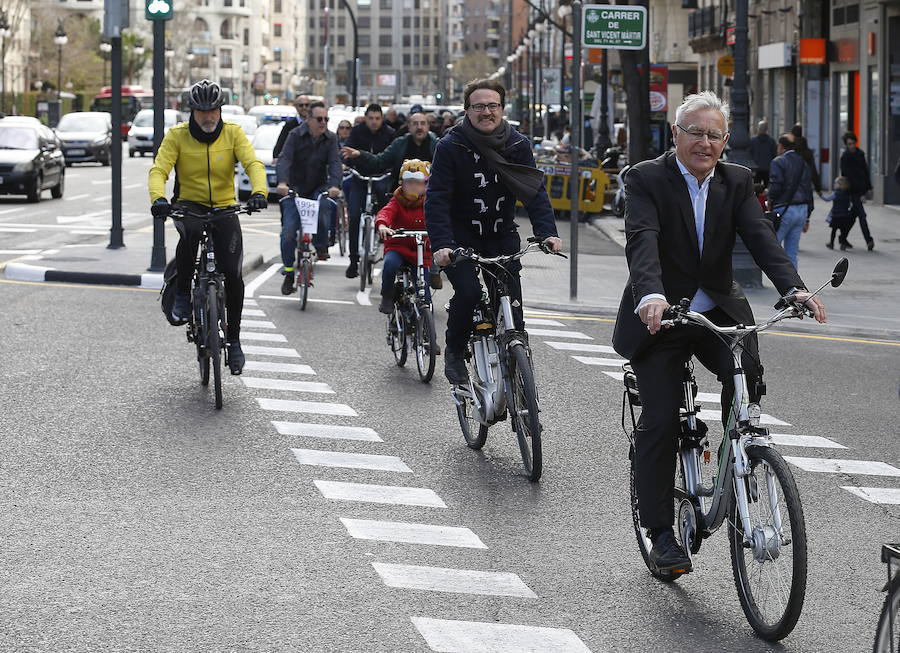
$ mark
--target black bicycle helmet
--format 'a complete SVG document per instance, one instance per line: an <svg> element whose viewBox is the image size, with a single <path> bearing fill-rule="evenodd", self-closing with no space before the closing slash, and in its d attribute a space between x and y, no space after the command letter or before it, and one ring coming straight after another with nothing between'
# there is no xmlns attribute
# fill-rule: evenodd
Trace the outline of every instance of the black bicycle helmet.
<svg viewBox="0 0 900 653"><path fill-rule="evenodd" d="M227 103L225 96L221 88L217 83L204 79L194 84L189 91L189 107L193 110L209 111L220 107Z"/></svg>

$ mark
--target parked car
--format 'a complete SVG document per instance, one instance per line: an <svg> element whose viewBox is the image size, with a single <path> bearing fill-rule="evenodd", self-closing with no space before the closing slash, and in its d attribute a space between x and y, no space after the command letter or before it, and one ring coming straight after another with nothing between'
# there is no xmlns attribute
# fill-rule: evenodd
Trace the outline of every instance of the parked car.
<svg viewBox="0 0 900 653"><path fill-rule="evenodd" d="M221 112L223 116L228 115L245 115L246 112L242 106L226 104L221 107Z"/></svg>
<svg viewBox="0 0 900 653"><path fill-rule="evenodd" d="M260 125L251 141L256 153L257 158L265 165L269 197L277 196L275 188L277 184L275 167L272 163L274 146L282 129L282 123ZM250 196L252 189L249 178L242 166L239 162L237 166L238 184L238 198L242 201L246 201Z"/></svg>
<svg viewBox="0 0 900 653"><path fill-rule="evenodd" d="M143 109L136 115L128 134L129 157L134 157L137 152L143 157L145 152L152 153L154 144L154 111L150 109ZM179 111L172 109L164 109L164 135L173 126L179 122Z"/></svg>
<svg viewBox="0 0 900 653"><path fill-rule="evenodd" d="M55 130L61 140L66 166L79 162L97 161L108 167L111 161L112 133L110 114L103 112L73 112L63 115Z"/></svg>
<svg viewBox="0 0 900 653"><path fill-rule="evenodd" d="M297 116L297 110L291 105L259 105L252 107L247 114L256 117L260 125L285 121L289 118Z"/></svg>
<svg viewBox="0 0 900 653"><path fill-rule="evenodd" d="M257 119L253 116L233 114L223 115L223 120L227 122L231 122L239 125L243 130L247 136L250 140L256 132L258 127Z"/></svg>
<svg viewBox="0 0 900 653"><path fill-rule="evenodd" d="M25 194L30 202L40 202L42 191L49 188L53 198L62 198L64 190L65 164L61 141L52 130L43 125L19 121L9 121L4 117L0 122L0 194Z"/></svg>

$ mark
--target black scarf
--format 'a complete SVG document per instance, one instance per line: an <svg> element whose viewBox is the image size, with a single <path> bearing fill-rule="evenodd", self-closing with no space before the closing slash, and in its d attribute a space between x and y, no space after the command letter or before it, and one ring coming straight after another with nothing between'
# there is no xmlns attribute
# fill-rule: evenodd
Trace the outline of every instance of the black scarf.
<svg viewBox="0 0 900 653"><path fill-rule="evenodd" d="M497 172L502 182L512 191L516 198L524 204L528 204L535 196L544 183L544 174L535 167L513 163L506 160L500 153L506 146L512 129L507 121L503 120L494 131L487 134L476 129L471 123L467 115L461 125L462 133L475 148L478 154L485 158Z"/></svg>
<svg viewBox="0 0 900 653"><path fill-rule="evenodd" d="M193 112L191 112L189 123L189 130L193 138L203 143L209 144L215 141L220 135L224 125L223 121L220 119L214 131L210 133L205 132L195 120Z"/></svg>

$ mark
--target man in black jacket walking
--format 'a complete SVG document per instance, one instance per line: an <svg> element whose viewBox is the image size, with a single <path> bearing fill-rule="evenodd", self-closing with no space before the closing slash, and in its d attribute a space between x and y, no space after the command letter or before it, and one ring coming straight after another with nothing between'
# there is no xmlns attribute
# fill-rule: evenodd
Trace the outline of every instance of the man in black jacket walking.
<svg viewBox="0 0 900 653"><path fill-rule="evenodd" d="M840 170L841 176L848 178L850 182L851 210L851 227L857 217L869 251L874 250L874 240L870 232L867 222L867 216L863 204L863 198L872 188L865 152L858 147L856 135L848 131L843 138L846 149L840 156Z"/></svg>
<svg viewBox="0 0 900 653"><path fill-rule="evenodd" d="M772 161L776 155L776 144L773 138L768 134L768 123L765 121L759 121L757 128L757 135L751 139L749 150L754 163L753 171L755 181L759 181L767 188L769 184L770 166Z"/></svg>

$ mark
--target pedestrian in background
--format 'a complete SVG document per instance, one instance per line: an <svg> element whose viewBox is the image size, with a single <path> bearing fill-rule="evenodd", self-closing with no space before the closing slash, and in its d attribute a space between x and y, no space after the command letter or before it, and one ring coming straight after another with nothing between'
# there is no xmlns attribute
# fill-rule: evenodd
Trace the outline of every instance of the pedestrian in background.
<svg viewBox="0 0 900 653"><path fill-rule="evenodd" d="M793 134L784 134L779 138L777 150L778 156L772 161L770 169L769 201L772 208L780 217L780 224L777 231L777 239L782 245L795 268L799 268L797 257L801 235L808 227L808 221L813 199L812 191L811 170L796 151Z"/></svg>
<svg viewBox="0 0 900 653"><path fill-rule="evenodd" d="M813 187L816 193L822 193L821 180L816 165L814 156L812 151L809 147L806 139L803 135L802 126L800 123L796 123L791 129L791 133L794 137L796 151L810 168L812 175L812 181Z"/></svg>
<svg viewBox="0 0 900 653"><path fill-rule="evenodd" d="M840 232L839 241L841 251L852 248L847 238L852 219L851 214L851 197L849 192L850 184L846 177L840 176L834 180L834 191L828 195L820 196L823 200L832 202L832 208L828 214L827 221L831 227L831 235L826 247L833 250L836 233Z"/></svg>
<svg viewBox="0 0 900 653"><path fill-rule="evenodd" d="M754 173L754 181L760 182L767 187L769 183L770 171L770 165L776 154L777 145L773 138L768 134L768 123L764 120L758 122L757 129L757 134L751 139L749 149L751 157L754 163L753 171Z"/></svg>
<svg viewBox="0 0 900 653"><path fill-rule="evenodd" d="M846 132L843 139L846 148L840 158L840 170L841 176L848 178L850 186L851 206L851 220L849 229L851 229L857 218L869 251L874 250L874 240L870 232L867 222L867 217L863 204L863 198L872 188L867 161L864 151L857 146L858 141L856 135L851 132Z"/></svg>

